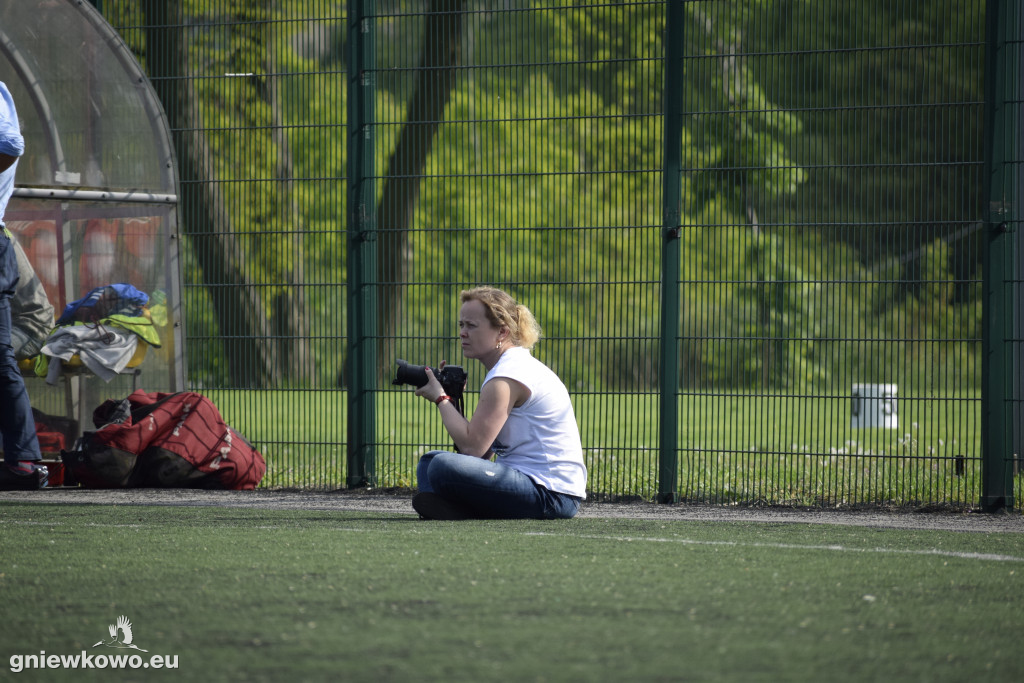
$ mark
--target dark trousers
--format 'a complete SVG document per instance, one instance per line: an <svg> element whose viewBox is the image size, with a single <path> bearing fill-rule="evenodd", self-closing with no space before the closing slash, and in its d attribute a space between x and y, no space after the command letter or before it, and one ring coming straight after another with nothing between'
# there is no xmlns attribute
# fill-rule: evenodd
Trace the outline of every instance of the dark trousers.
<svg viewBox="0 0 1024 683"><path fill-rule="evenodd" d="M0 425L5 463L11 464L26 460L37 460L41 458L29 396L12 348L11 332L12 328L11 301L18 279L18 270L15 249L6 232L0 228Z"/></svg>

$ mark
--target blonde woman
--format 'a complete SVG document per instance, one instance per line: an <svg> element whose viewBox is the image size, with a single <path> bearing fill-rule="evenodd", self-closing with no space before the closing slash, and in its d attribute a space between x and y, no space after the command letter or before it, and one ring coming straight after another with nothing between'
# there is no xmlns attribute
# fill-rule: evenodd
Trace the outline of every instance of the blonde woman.
<svg viewBox="0 0 1024 683"><path fill-rule="evenodd" d="M585 495L587 474L583 459L578 426L568 392L558 376L529 352L540 337L540 329L532 313L501 289L482 287L461 292L459 336L464 357L482 362L486 373L476 408L467 420L453 404L432 372L426 373L429 382L415 392L436 405L445 428L460 452L433 451L422 456L417 469L418 493L413 499L413 507L423 518L445 520L484 518L564 519L574 517Z"/></svg>

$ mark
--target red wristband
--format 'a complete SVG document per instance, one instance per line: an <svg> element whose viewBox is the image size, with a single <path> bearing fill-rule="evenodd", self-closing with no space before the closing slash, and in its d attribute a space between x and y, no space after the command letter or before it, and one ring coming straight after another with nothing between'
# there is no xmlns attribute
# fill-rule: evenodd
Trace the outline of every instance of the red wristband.
<svg viewBox="0 0 1024 683"><path fill-rule="evenodd" d="M449 395L445 394L440 396L434 401L436 406L440 406L441 403L445 401L451 401L451 397Z"/></svg>

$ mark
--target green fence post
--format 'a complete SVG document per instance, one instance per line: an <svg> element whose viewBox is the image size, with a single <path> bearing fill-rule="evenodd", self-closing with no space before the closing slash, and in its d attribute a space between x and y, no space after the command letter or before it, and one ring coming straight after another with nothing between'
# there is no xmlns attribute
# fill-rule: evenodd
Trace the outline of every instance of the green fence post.
<svg viewBox="0 0 1024 683"><path fill-rule="evenodd" d="M347 487L353 488L375 484L375 384L377 375L375 282L376 278L376 221L374 171L374 29L371 22L373 0L349 0L348 16L347 127L347 280L347 373Z"/></svg>
<svg viewBox="0 0 1024 683"><path fill-rule="evenodd" d="M669 1L666 5L666 23L664 36L665 72L663 100L663 197L661 285L659 466L659 481L658 502L673 503L678 500L678 441L679 323L680 319L679 302L681 195L681 155L683 104L682 60L683 52L683 7L681 2Z"/></svg>
<svg viewBox="0 0 1024 683"><path fill-rule="evenodd" d="M1021 205L1024 200L1024 136L1018 134L1010 136L1013 172L1008 180L1009 188L1013 198L1011 213L1013 232L1012 278L1014 282L1014 292L1010 303L1014 316L1012 332L1014 341L1011 354L1014 374L1010 381L1012 386L1012 404L1009 417L1011 428L1010 452L1017 458L1012 466L1011 488L1017 486L1017 475L1024 466L1024 285L1024 241L1021 237L1020 227L1024 216ZM1012 67L1009 82L1013 86L1008 94L1014 104L1014 112L1011 118L1018 132L1024 124L1024 49L1024 13L1020 4L1015 3L1011 15L1011 30L1015 38L1013 44L1014 53L1010 57ZM1014 495L1017 506L1022 504L1022 497Z"/></svg>
<svg viewBox="0 0 1024 683"><path fill-rule="evenodd" d="M1012 360L1010 355L1013 316L1012 301L1013 254L1011 214L1014 202L1011 170L1006 163L1007 150L1011 147L1016 131L1011 100L1014 84L1008 73L1016 73L1012 59L1016 52L1009 49L1005 33L1017 33L1016 1L988 0L986 11L985 119L984 182L988 204L984 212L986 243L983 259L982 464L982 484L981 507L988 512L1013 507L1013 490L1011 436Z"/></svg>

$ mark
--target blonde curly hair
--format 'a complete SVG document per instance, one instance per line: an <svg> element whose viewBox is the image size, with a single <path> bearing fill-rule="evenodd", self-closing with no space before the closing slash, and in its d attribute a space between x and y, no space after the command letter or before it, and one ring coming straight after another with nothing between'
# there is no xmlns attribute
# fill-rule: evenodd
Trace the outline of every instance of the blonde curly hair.
<svg viewBox="0 0 1024 683"><path fill-rule="evenodd" d="M487 319L497 328L506 327L510 330L510 340L515 345L530 349L539 341L542 331L532 313L526 306L519 304L511 295L500 289L492 287L479 287L462 291L460 297L463 304L474 299L484 305Z"/></svg>

